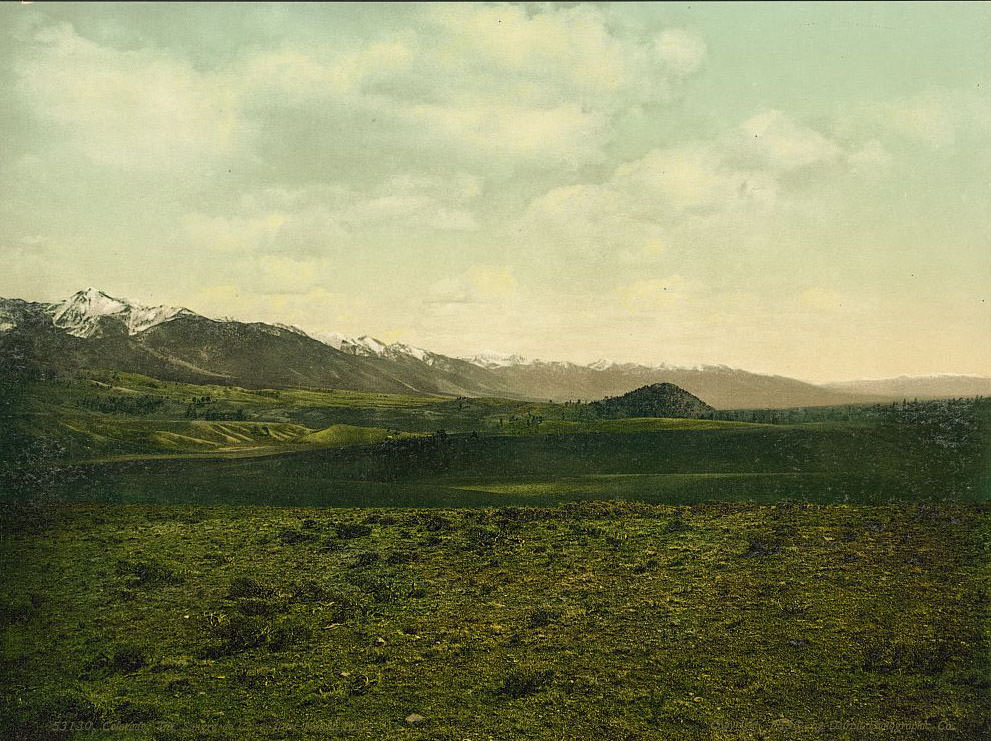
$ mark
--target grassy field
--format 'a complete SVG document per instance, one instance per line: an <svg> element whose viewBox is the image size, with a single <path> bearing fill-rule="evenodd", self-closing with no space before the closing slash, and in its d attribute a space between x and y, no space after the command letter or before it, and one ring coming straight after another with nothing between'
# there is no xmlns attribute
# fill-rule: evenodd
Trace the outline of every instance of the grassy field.
<svg viewBox="0 0 991 741"><path fill-rule="evenodd" d="M0 459L0 649L2 738L107 737L145 739L229 738L620 739L971 739L990 734L991 578L991 404L964 401L882 409L792 410L773 425L741 420L589 419L581 408L498 400L191 386L95 371L84 377L32 385L5 422Z"/></svg>
<svg viewBox="0 0 991 741"><path fill-rule="evenodd" d="M598 502L547 509L427 510L75 506L29 522L8 516L1 548L8 569L2 584L5 737L65 738L65 729L114 728L126 738L259 738L880 739L979 738L988 732L988 606L991 521L985 510L969 505L836 506L727 504L683 507Z"/></svg>

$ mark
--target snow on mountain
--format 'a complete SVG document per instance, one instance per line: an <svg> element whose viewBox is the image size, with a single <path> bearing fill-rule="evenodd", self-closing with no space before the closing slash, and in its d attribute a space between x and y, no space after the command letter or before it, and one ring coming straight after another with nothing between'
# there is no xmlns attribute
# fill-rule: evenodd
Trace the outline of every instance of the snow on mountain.
<svg viewBox="0 0 991 741"><path fill-rule="evenodd" d="M279 328L293 333L305 337L310 337L310 335L300 328L294 325L276 322L272 325Z"/></svg>
<svg viewBox="0 0 991 741"><path fill-rule="evenodd" d="M502 353L491 351L486 351L470 357L463 357L462 359L468 362L483 368L491 369L495 368L530 364L528 360L523 355Z"/></svg>
<svg viewBox="0 0 991 741"><path fill-rule="evenodd" d="M412 357L422 362L430 363L432 354L421 348L397 342L388 346L388 351L393 354L403 355Z"/></svg>
<svg viewBox="0 0 991 741"><path fill-rule="evenodd" d="M146 306L125 300L112 297L94 288L88 288L75 294L62 302L48 305L48 309L54 325L77 337L87 338L95 336L102 331L102 321L105 316L120 321L131 336L180 316L196 316L193 312L181 307L167 306Z"/></svg>
<svg viewBox="0 0 991 741"><path fill-rule="evenodd" d="M424 349L403 343L398 342L389 344L370 336L351 337L335 332L316 335L317 339L336 349L349 354L368 357L381 357L395 360L410 357L430 365L434 363L435 355Z"/></svg>

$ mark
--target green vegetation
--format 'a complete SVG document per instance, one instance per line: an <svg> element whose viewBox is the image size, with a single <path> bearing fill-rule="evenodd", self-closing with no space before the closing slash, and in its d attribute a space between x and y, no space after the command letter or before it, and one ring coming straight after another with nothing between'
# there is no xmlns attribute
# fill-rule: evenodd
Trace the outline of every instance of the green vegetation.
<svg viewBox="0 0 991 741"><path fill-rule="evenodd" d="M753 739L886 738L983 737L988 731L988 605L991 522L985 509L964 504L852 506L718 504L683 507L598 502L547 509L426 510L76 506L56 512L47 527L6 515L0 556L7 566L0 593L4 629L2 711L5 737L60 738L59 729L127 727L126 738L674 738Z"/></svg>
<svg viewBox="0 0 991 741"><path fill-rule="evenodd" d="M991 402L966 400L756 413L713 412L700 419L657 417L600 418L585 404L192 386L127 374L89 372L73 379L30 383L0 401L5 420L0 458L0 604L3 737L58 738L111 728L125 738L611 738L818 739L980 737L987 734L991 517Z"/></svg>

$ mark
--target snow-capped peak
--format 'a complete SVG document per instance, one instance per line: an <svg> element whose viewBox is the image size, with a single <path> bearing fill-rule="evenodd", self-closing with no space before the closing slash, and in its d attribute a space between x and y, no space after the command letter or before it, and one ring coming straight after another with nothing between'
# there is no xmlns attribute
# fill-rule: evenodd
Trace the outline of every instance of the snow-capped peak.
<svg viewBox="0 0 991 741"><path fill-rule="evenodd" d="M617 364L613 361L608 359L603 358L593 362L588 365L589 368L596 370L606 370L612 368Z"/></svg>
<svg viewBox="0 0 991 741"><path fill-rule="evenodd" d="M481 367L491 369L495 368L530 364L525 356L518 354L510 354L491 351L486 351L470 357L461 358L468 362Z"/></svg>
<svg viewBox="0 0 991 741"><path fill-rule="evenodd" d="M169 306L146 306L123 299L115 298L97 289L91 287L74 294L63 302L49 305L48 309L54 325L77 337L93 337L101 332L101 318L110 317L121 322L129 335L133 335L182 315L193 316L193 312L181 307Z"/></svg>
<svg viewBox="0 0 991 741"><path fill-rule="evenodd" d="M388 346L390 353L409 356L414 358L422 362L430 362L431 353L421 348L403 343L396 342Z"/></svg>
<svg viewBox="0 0 991 741"><path fill-rule="evenodd" d="M368 335L364 335L355 338L342 335L338 333L320 334L320 339L327 344L341 351L349 354L370 357L383 357L393 359L398 359L404 357L411 357L422 362L431 363L433 354L421 348L398 342L388 344Z"/></svg>

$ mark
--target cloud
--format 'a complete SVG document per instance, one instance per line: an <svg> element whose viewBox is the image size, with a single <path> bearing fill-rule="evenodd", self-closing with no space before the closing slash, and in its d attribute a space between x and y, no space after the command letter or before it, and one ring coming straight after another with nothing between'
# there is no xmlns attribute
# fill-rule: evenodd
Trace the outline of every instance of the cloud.
<svg viewBox="0 0 991 741"><path fill-rule="evenodd" d="M517 289L517 282L512 270L507 266L479 264L470 267L460 275L444 278L430 285L425 304L445 306L450 305L491 304L503 301L513 296Z"/></svg>
<svg viewBox="0 0 991 741"><path fill-rule="evenodd" d="M930 89L909 96L888 100L873 101L845 109L836 122L837 129L846 137L858 136L881 137L885 143L896 143L900 140L911 145L923 144L930 152L955 146L961 139L985 137L991 122L991 97L983 90Z"/></svg>
<svg viewBox="0 0 991 741"><path fill-rule="evenodd" d="M371 230L432 231L472 231L479 228L471 204L482 191L477 179L466 175L456 176L444 181L435 178L398 175L360 192L343 184L318 184L300 188L266 188L243 193L236 207L220 214L192 212L183 216L181 241L195 247L235 253L276 253L294 256L314 256L335 254L344 246L352 244L358 236Z"/></svg>
<svg viewBox="0 0 991 741"><path fill-rule="evenodd" d="M232 154L240 148L249 131L240 115L238 94L221 77L196 71L187 61L176 59L153 49L121 50L99 45L77 34L71 25L64 23L38 28L30 52L15 62L16 90L40 122L52 128L62 146L70 146L95 164L123 170L174 170Z"/></svg>
<svg viewBox="0 0 991 741"><path fill-rule="evenodd" d="M867 142L858 150L850 152L847 156L847 161L855 172L874 173L884 169L893 162L893 157L884 145L876 139Z"/></svg>
<svg viewBox="0 0 991 741"><path fill-rule="evenodd" d="M671 70L680 75L686 75L696 71L704 61L707 51L706 43L698 36L682 29L668 29L660 33L655 37L654 46L658 55L668 66Z"/></svg>
<svg viewBox="0 0 991 741"><path fill-rule="evenodd" d="M798 124L779 110L769 110L754 116L741 124L740 128L743 138L739 144L740 153L756 162L773 170L787 171L832 161L840 155L841 149L839 145L815 130Z"/></svg>
<svg viewBox="0 0 991 741"><path fill-rule="evenodd" d="M650 150L641 156L618 165L604 180L555 187L532 200L518 225L518 232L531 240L543 239L568 250L569 255L604 256L638 255L642 261L654 258L666 248L730 240L737 245L799 220L822 217L822 205L805 195L815 181L883 167L888 153L878 141L849 145L794 120L778 110L766 110L710 139Z"/></svg>

